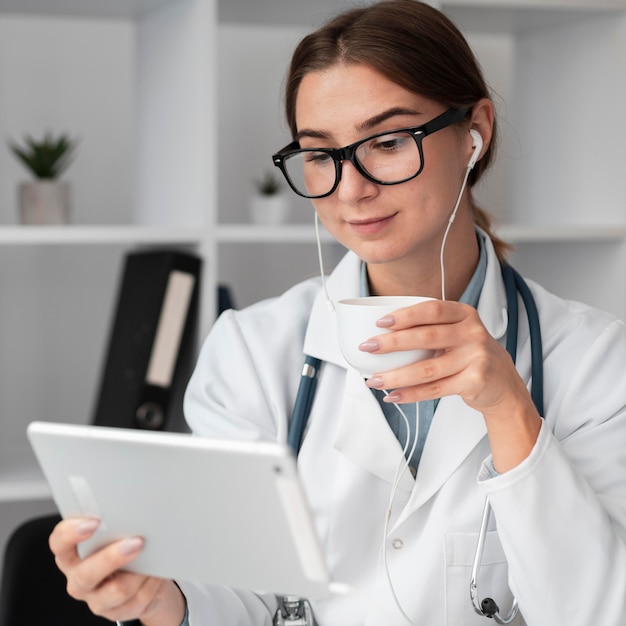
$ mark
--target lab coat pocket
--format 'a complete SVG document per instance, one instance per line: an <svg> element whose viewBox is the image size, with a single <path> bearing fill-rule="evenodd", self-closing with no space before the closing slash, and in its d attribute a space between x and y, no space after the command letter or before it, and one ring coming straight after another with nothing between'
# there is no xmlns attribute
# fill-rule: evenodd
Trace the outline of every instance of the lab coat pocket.
<svg viewBox="0 0 626 626"><path fill-rule="evenodd" d="M469 586L478 538L478 533L454 533L445 535L445 557L446 561L445 582L446 626L485 626L490 623L482 616L475 612L470 596ZM498 605L502 614L507 615L513 603L512 593L508 586L508 565L497 532L487 532L477 584L478 598L491 597ZM519 614L511 623L512 626L523 626L525 623Z"/></svg>

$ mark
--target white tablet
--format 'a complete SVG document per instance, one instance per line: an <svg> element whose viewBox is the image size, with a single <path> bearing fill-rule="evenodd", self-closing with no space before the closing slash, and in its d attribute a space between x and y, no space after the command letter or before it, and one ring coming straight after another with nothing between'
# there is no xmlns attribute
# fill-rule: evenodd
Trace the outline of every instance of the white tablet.
<svg viewBox="0 0 626 626"><path fill-rule="evenodd" d="M288 447L275 443L227 441L182 434L40 422L32 422L28 428L28 437L62 516L95 516L101 519L101 526L92 538L79 546L82 557L115 539L138 535L145 538L144 550L128 569L159 577L210 583L310 598L328 596L330 579L305 497L297 476L295 460Z"/></svg>

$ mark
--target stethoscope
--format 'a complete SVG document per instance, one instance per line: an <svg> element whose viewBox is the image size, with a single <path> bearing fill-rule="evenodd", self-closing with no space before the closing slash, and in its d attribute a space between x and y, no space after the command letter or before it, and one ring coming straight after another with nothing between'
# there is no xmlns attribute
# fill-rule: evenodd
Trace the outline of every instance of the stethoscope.
<svg viewBox="0 0 626 626"><path fill-rule="evenodd" d="M507 264L503 262L502 273L506 295L508 314L506 349L515 364L517 351L519 311L518 302L518 293L522 300L528 317L531 351L531 372L532 376L531 397L539 415L543 417L543 362L541 332L537 307L529 287L519 273ZM311 411L322 361L306 354L290 423L287 442L297 456L300 449L304 433ZM480 615L492 619L499 624L510 624L518 614L518 606L516 598L506 616L501 615L499 607L492 598L486 597L481 601L478 595L477 587L488 524L491 514L491 505L486 497L469 587L470 597L475 611Z"/></svg>

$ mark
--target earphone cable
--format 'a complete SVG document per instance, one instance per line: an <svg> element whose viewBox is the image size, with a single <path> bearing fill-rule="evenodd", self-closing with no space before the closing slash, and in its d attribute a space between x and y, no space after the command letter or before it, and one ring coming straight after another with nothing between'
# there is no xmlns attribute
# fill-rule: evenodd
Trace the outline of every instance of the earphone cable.
<svg viewBox="0 0 626 626"><path fill-rule="evenodd" d="M327 305L330 311L335 312L335 307L328 293L324 268L322 249L319 225L319 218L316 210L315 212L315 229L317 250L318 256L319 268L322 282L322 286L325 294Z"/></svg>
<svg viewBox="0 0 626 626"><path fill-rule="evenodd" d="M444 257L444 252L445 246L449 232L454 221L464 192L465 190L469 175L472 169L472 165L468 165L466 170L461 188L453 211L450 217L444 234L440 251L440 261L441 283L441 299L446 301L445 282Z"/></svg>
<svg viewBox="0 0 626 626"><path fill-rule="evenodd" d="M401 480L408 467L407 458L412 458L416 448L419 432L418 416L416 414L415 434L409 455L407 456L407 452L411 436L410 424L406 415L397 403L393 403L403 419L407 433L400 460L397 466L392 485L389 503L386 511L383 532L383 542L381 548L382 557L386 578L393 597L398 609L407 622L413 626L414 623L404 609L397 595L392 579L388 561L386 545L388 534L389 523L392 511L393 502ZM383 390L384 395L389 395L388 390Z"/></svg>

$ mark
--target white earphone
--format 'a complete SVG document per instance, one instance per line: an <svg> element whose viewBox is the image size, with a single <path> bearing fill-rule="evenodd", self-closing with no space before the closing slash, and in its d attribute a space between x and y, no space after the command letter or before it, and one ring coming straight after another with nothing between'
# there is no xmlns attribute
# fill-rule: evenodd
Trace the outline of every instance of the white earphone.
<svg viewBox="0 0 626 626"><path fill-rule="evenodd" d="M446 300L445 284L444 250L449 231L454 221L471 171L478 159L483 146L483 141L479 132L472 128L469 132L473 140L473 152L466 168L464 177L458 197L453 211L450 217L444 234L440 251L441 290L441 299Z"/></svg>
<svg viewBox="0 0 626 626"><path fill-rule="evenodd" d="M483 141L481 136L479 132L472 128L469 132L472 137L474 150L467 167L471 170L474 166L478 159L483 146Z"/></svg>

